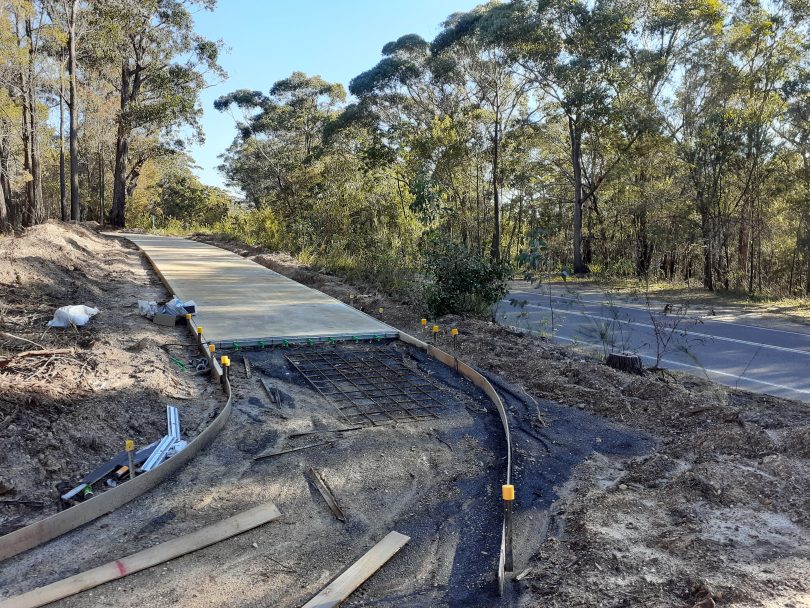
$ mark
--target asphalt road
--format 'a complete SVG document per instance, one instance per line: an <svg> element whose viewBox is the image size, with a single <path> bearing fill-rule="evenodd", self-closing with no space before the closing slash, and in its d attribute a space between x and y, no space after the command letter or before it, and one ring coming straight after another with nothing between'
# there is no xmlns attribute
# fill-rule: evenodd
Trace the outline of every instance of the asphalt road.
<svg viewBox="0 0 810 608"><path fill-rule="evenodd" d="M514 289L499 305L497 316L500 323L552 337L559 343L575 344L604 352L632 352L640 355L646 366L654 366L660 353L660 367L693 373L725 385L786 398L810 402L810 328L797 323L780 322L778 327L765 327L739 321L740 316L723 312L721 320L706 311L665 311L661 301L649 304L614 298L609 303L600 291L555 286L538 290L528 287Z"/></svg>

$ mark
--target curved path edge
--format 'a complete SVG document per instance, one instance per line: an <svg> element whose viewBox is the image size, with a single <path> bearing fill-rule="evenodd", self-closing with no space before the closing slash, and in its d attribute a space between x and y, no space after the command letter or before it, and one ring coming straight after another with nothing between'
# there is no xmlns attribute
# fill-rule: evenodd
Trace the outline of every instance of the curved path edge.
<svg viewBox="0 0 810 608"><path fill-rule="evenodd" d="M480 373L454 356L420 340L404 332L399 331L399 340L424 351L429 355L464 376L481 389L494 404L498 412L503 427L507 450L507 459L505 479L504 484L511 485L512 471L512 444L507 413L502 400L490 382ZM508 525L506 514L502 526L500 551L498 567L498 581L499 593L503 596L507 560L507 556L512 554L512 546L511 529Z"/></svg>

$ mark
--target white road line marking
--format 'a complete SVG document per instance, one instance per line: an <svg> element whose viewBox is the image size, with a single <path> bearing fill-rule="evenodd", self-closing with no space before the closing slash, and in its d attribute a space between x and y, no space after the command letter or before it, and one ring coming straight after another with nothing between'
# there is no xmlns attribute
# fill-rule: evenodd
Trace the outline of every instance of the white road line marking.
<svg viewBox="0 0 810 608"><path fill-rule="evenodd" d="M780 389L801 394L810 395L810 390L802 389L755 379L747 376L733 374L699 366L692 365L676 361L670 359L662 358L661 362L676 366L697 370L707 375L714 374L756 384ZM602 346L601 344L555 335L553 339L566 341L579 344L585 344L601 350ZM513 326L508 326L510 329L524 333L531 333L524 329ZM655 357L638 353L637 354L642 358L655 361Z"/></svg>
<svg viewBox="0 0 810 608"><path fill-rule="evenodd" d="M806 332L802 332L772 328L762 326L743 323L736 321L723 320L722 318L716 318L706 315L696 315L692 318L706 319L709 322L728 325L734 325L764 331L783 333L810 338L810 331ZM564 296L552 294L552 298L601 305L611 305L620 308L626 308L648 312L647 308L640 305L612 303L606 300L598 301ZM514 290L509 293L517 293L529 295L535 295L547 298L548 294L530 292L518 290Z"/></svg>
<svg viewBox="0 0 810 608"><path fill-rule="evenodd" d="M760 343L696 332L684 328L676 331L683 331L692 336L696 336L746 345L764 349L769 349L798 354L806 356L810 356L810 351L805 351L791 348ZM553 309L561 316L570 314L585 317L620 323L652 329L656 328L652 325L638 322L567 310ZM552 311L550 307L527 303L524 307L529 307L542 309ZM511 303L507 300L502 300L503 303Z"/></svg>

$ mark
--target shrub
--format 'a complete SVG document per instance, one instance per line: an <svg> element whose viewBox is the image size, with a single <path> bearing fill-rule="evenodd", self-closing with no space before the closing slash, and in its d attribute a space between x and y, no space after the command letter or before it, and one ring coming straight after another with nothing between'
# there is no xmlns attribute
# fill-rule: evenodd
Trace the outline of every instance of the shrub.
<svg viewBox="0 0 810 608"><path fill-rule="evenodd" d="M431 282L424 288L424 301L431 314L438 316L451 313L460 314L465 313L484 314L508 292L507 282L511 276L512 268L507 262L492 261L472 252L462 245L441 237L429 237L422 248L423 270Z"/></svg>

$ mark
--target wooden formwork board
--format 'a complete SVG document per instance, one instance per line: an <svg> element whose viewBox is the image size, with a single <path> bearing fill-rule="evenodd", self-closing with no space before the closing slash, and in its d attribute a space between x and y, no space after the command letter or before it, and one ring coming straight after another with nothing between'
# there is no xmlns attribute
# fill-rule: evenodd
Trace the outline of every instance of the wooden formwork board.
<svg viewBox="0 0 810 608"><path fill-rule="evenodd" d="M386 563L409 542L410 538L393 530L313 598L301 607L304 608L335 608L348 598L352 593Z"/></svg>

